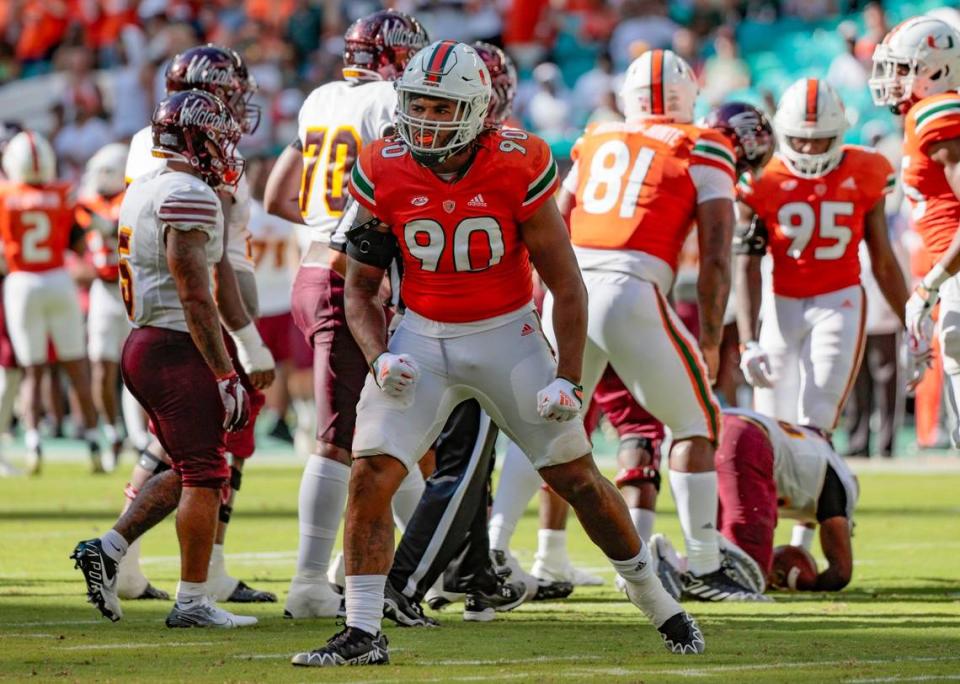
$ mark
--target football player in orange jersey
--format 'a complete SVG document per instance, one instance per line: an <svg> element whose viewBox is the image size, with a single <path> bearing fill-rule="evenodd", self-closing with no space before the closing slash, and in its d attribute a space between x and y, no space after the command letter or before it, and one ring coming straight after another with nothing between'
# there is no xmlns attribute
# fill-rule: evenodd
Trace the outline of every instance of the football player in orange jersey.
<svg viewBox="0 0 960 684"><path fill-rule="evenodd" d="M686 594L705 600L765 600L723 573L716 531L717 483L713 460L719 427L719 407L711 389L717 371L724 313L730 285L730 248L734 219L735 158L731 143L719 132L691 125L698 88L692 70L684 60L668 50L652 50L630 64L621 92L627 121L591 125L573 148L574 165L564 182L559 201L561 212L569 216L573 245L590 295L588 332L583 371L584 392L589 397L609 362L639 403L670 428L674 439L669 458L670 480L691 561L684 588ZM699 347L665 299L672 289L680 252L695 220L698 224L700 258L698 291L701 331ZM563 335L551 321L549 295L544 307L546 330L559 342Z"/></svg>
<svg viewBox="0 0 960 684"><path fill-rule="evenodd" d="M92 396L83 334L83 320L76 287L64 267L64 253L68 248L83 253L83 233L74 222L75 201L69 186L55 180L56 159L50 144L38 134L26 130L13 138L5 148L2 163L9 182L0 187L0 236L9 273L4 283L4 307L10 336L18 362L25 368L25 439L28 452L28 468L32 474L40 474L41 452L37 410L42 376L48 360L48 340L52 340L59 360L70 379L80 404L82 421L93 472L103 472L97 427L97 415Z"/></svg>
<svg viewBox="0 0 960 684"><path fill-rule="evenodd" d="M657 628L671 653L702 653L704 642L697 625L665 591L652 569L650 552L637 535L621 497L595 466L583 428L579 382L586 325L586 294L553 194L557 179L556 165L545 142L521 131L482 130L491 90L488 70L471 46L445 40L427 46L412 58L398 81L397 138L383 139L363 148L352 172L351 190L361 207L349 236L345 302L349 326L371 368L358 405L345 536L347 627L318 649L293 656L293 665L328 666L389 663L387 641L380 629L386 577L394 547L390 502L393 493L438 435L452 409L464 399L475 398L498 425L527 453L547 482L573 506L588 533L627 582L627 594ZM388 344L380 291L385 269L399 249L404 268L400 292L408 310ZM545 339L532 300L531 263L554 294L559 345L556 358Z"/></svg>
<svg viewBox="0 0 960 684"><path fill-rule="evenodd" d="M88 161L76 212L76 223L85 230L85 238L95 277L90 287L90 299L88 315L88 351L93 373L93 397L103 423L104 434L111 446L113 462L108 469L113 471L123 446L123 438L118 423L119 416L117 390L121 349L130 327L118 285L119 276L117 246L119 211L125 188L124 169L128 153L127 144L113 143L102 148Z"/></svg>
<svg viewBox="0 0 960 684"><path fill-rule="evenodd" d="M757 177L746 175L739 185L741 202L740 224L747 227L738 243L738 322L743 351L740 365L748 382L754 386L754 405L759 413L819 429L828 436L833 432L859 367L865 343L866 299L860 283L859 243L865 239L870 254L873 273L891 309L902 313L907 297L906 284L889 243L884 207L885 195L895 187L895 174L887 159L875 151L841 142L847 125L841 100L827 84L815 79L800 79L786 90L773 121L779 144L777 154ZM772 298L767 296L758 340L755 334L761 305L761 257L769 251L772 259Z"/></svg>
<svg viewBox="0 0 960 684"><path fill-rule="evenodd" d="M908 19L893 29L875 49L873 74L870 84L875 104L889 106L896 113L904 116L904 140L901 170L904 193L911 205L914 225L935 263L908 299L905 314L908 331L917 339L929 339L934 331L930 313L940 299L940 339L945 371L950 381L955 419L960 395L960 284L954 276L960 269L960 96L960 35L945 22L929 17L921 16ZM955 428L951 436L954 446L960 446L960 428Z"/></svg>

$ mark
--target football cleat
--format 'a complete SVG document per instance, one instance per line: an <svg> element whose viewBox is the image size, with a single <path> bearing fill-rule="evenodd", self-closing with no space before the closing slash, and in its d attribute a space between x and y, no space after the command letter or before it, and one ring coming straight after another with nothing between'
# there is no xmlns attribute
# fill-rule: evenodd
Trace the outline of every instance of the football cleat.
<svg viewBox="0 0 960 684"><path fill-rule="evenodd" d="M519 580L508 582L500 582L496 590L489 594L482 592L470 592L466 594L463 617L464 621L488 622L494 620L496 612L504 612L512 610L522 604L526 599L527 589L525 583Z"/></svg>
<svg viewBox="0 0 960 684"><path fill-rule="evenodd" d="M666 647L671 653L682 655L698 655L703 653L705 649L705 640L696 622L686 612L680 612L670 618L657 628L663 639Z"/></svg>
<svg viewBox="0 0 960 684"><path fill-rule="evenodd" d="M316 650L295 654L290 662L295 666L318 667L326 667L350 665L381 665L389 663L388 640L382 632L376 635L372 635L362 630L351 627L347 627L328 640L325 646Z"/></svg>
<svg viewBox="0 0 960 684"><path fill-rule="evenodd" d="M527 586L526 601L547 601L558 600L568 597L573 591L574 587L571 582L542 580L523 570L516 558L508 551L492 550L491 555L495 571L500 576L509 581L514 580L522 580Z"/></svg>
<svg viewBox="0 0 960 684"><path fill-rule="evenodd" d="M37 476L41 475L43 462L42 453L41 449L38 446L37 448L28 450L26 460L26 471L29 476Z"/></svg>
<svg viewBox="0 0 960 684"><path fill-rule="evenodd" d="M103 474L107 472L104 466L100 445L96 442L87 442L92 474Z"/></svg>
<svg viewBox="0 0 960 684"><path fill-rule="evenodd" d="M531 574L537 578L549 582L567 582L575 586L600 586L604 584L603 578L574 567L568 560L565 565L557 566L551 565L537 557L531 570Z"/></svg>
<svg viewBox="0 0 960 684"><path fill-rule="evenodd" d="M412 601L400 592L396 590L388 580L385 585L384 598L383 616L391 620L401 627L439 627L439 622L434 618L424 615L421 605L417 602Z"/></svg>
<svg viewBox="0 0 960 684"><path fill-rule="evenodd" d="M731 579L721 568L705 575L697 576L689 572L682 575L683 587L683 595L701 601L769 602L773 600L762 594L755 592Z"/></svg>
<svg viewBox="0 0 960 684"><path fill-rule="evenodd" d="M721 569L735 582L759 594L763 594L766 588L766 580L763 572L757 562L744 550L724 537L719 536L719 544L721 556Z"/></svg>
<svg viewBox="0 0 960 684"><path fill-rule="evenodd" d="M432 610L439 611L456 602L463 601L466 594L446 591L441 588L433 587L425 594L425 599L428 605Z"/></svg>
<svg viewBox="0 0 960 684"><path fill-rule="evenodd" d="M654 562L655 571L664 588L674 600L680 601L682 595L683 587L683 577L678 565L679 559L672 545L664 535L656 534L651 537L649 545Z"/></svg>
<svg viewBox="0 0 960 684"><path fill-rule="evenodd" d="M336 617L346 615L343 606L343 598L333 590L325 580L310 582L294 577L291 583L284 609L284 618L293 618Z"/></svg>
<svg viewBox="0 0 960 684"><path fill-rule="evenodd" d="M98 538L79 542L70 557L75 561L75 568L82 571L86 584L88 601L94 605L102 615L117 623L122 617L122 611L117 591L117 569L118 563L106 555Z"/></svg>
<svg viewBox="0 0 960 684"><path fill-rule="evenodd" d="M267 591L254 589L242 581L239 581L236 587L226 600L227 602L244 603L277 603L277 597L274 593Z"/></svg>
<svg viewBox="0 0 960 684"><path fill-rule="evenodd" d="M171 599L167 591L159 589L148 583L146 587L140 595L133 598L132 600L161 600L166 601Z"/></svg>
<svg viewBox="0 0 960 684"><path fill-rule="evenodd" d="M176 602L164 622L168 628L215 628L230 629L251 626L257 624L257 618L250 616L241 616L235 615L214 605L208 598L204 597L190 601L187 605Z"/></svg>

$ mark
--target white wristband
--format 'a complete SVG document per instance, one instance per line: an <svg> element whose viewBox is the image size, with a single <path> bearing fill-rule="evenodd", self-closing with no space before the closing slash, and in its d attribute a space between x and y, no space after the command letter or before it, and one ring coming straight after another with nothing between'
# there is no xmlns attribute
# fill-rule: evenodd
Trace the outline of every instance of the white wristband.
<svg viewBox="0 0 960 684"><path fill-rule="evenodd" d="M253 322L251 322L242 328L235 331L229 331L229 333L239 347L249 350L264 346L262 339L258 330Z"/></svg>
<svg viewBox="0 0 960 684"><path fill-rule="evenodd" d="M936 263L931 269L923 278L921 282L924 288L928 290L938 290L943 283L952 276L940 263Z"/></svg>

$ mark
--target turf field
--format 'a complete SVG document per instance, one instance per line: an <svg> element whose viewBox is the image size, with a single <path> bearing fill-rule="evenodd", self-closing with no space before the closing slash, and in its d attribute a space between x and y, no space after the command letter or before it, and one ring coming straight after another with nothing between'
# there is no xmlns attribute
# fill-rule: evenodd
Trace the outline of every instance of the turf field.
<svg viewBox="0 0 960 684"><path fill-rule="evenodd" d="M334 620L294 621L281 619L282 603L251 608L261 621L255 628L232 631L170 631L162 625L169 603L126 603L124 621L111 625L84 601L82 579L67 557L77 540L98 535L110 525L121 505L128 460L119 474L92 478L78 459L49 463L41 479L0 479L0 680L9 681L375 681L784 681L960 681L960 471L953 460L900 472L870 468L859 474L863 494L855 537L856 572L851 588L838 595L779 595L772 605L689 605L705 632L708 653L700 657L673 657L664 650L656 633L612 587L612 574L576 524L571 524L571 552L577 564L600 571L608 581L604 588L578 590L566 602L529 604L488 624L463 623L456 609L441 613L442 628L414 630L385 627L392 647L392 667L325 671L294 669L287 663L292 652L317 646L335 631ZM228 541L228 565L235 575L283 596L294 567L297 536L296 507L300 467L291 459L265 457L250 465ZM157 586L173 591L178 569L173 524L167 521L144 540L145 571ZM529 567L536 538L536 513L531 506L514 540L519 558ZM664 494L657 527L679 541L672 501ZM786 524L778 536L790 535Z"/></svg>

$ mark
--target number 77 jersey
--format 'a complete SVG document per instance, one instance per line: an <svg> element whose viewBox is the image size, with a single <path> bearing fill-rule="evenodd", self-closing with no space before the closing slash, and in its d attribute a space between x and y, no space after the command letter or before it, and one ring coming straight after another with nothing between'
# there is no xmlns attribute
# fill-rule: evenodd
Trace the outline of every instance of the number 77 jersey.
<svg viewBox="0 0 960 684"><path fill-rule="evenodd" d="M814 179L795 176L778 156L769 163L759 178L744 176L738 185L740 199L765 223L769 236L768 248L773 260L773 290L775 294L793 298L808 298L860 284L860 266L858 248L864 234L864 223L867 213L895 187L895 172L884 156L870 149L846 145L840 165L826 175Z"/></svg>
<svg viewBox="0 0 960 684"><path fill-rule="evenodd" d="M477 151L468 169L458 178L447 182L414 160L405 144L395 139L382 139L363 149L352 173L351 192L361 205L390 227L399 242L403 260L401 296L407 308L429 320L446 323L478 322L520 310L531 303L533 296L530 257L520 235L520 225L551 199L557 187L557 168L549 148L542 140L521 130L487 130L476 139Z"/></svg>

